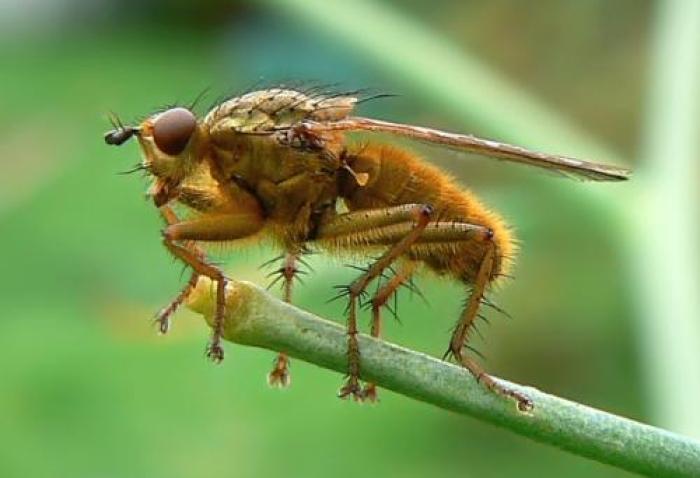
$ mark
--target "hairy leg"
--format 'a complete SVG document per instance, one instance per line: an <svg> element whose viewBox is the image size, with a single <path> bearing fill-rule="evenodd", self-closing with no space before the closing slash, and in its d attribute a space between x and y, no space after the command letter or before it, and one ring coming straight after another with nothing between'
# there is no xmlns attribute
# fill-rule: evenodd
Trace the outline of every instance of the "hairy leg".
<svg viewBox="0 0 700 478"><path fill-rule="evenodd" d="M199 276L196 272L192 272L188 281L184 287L172 301L158 312L155 319L159 329L160 333L164 334L168 332L170 327L170 318L188 297L196 285L197 280ZM159 208L161 215L168 226L180 222L172 208L166 205ZM203 251L195 246L194 242L186 243L186 247L202 259L206 256Z"/></svg>
<svg viewBox="0 0 700 478"><path fill-rule="evenodd" d="M283 266L277 271L281 276L283 280L284 301L288 303L292 303L292 293L293 281L301 271L298 269L298 265L300 253L296 252L289 252L285 254ZM268 383L272 386L286 387L290 384L289 367L289 358L286 353L280 351L274 361L273 369L268 376Z"/></svg>
<svg viewBox="0 0 700 478"><path fill-rule="evenodd" d="M417 266L417 262L411 261L405 263L390 280L381 286L377 291L371 301L372 314L371 333L371 337L380 338L381 334L381 309L396 292L399 287L400 287L410 279ZM362 394L365 399L373 402L377 400L377 392L375 383L367 382L363 390Z"/></svg>
<svg viewBox="0 0 700 478"><path fill-rule="evenodd" d="M478 268L467 304L461 315L452 337L446 356L451 355L480 382L489 389L499 394L515 399L522 410L530 408L530 400L518 392L502 386L491 377L473 360L463 353L469 338L469 333L473 327L486 287L494 276L494 269L497 258L497 253L493 239L493 232L484 226L454 221L438 221L427 224L417 238L406 248L410 257L415 257L417 261L425 254L443 254L447 256L457 253L465 243L471 243L485 251ZM338 219L344 218L343 222L335 221L331 230L340 230L343 234L327 237L319 237L320 244L330 241L326 246L331 248L352 247L357 248L396 244L414 228L413 223L407 222L392 223L388 218L394 214L387 214L387 210L396 208L384 210L352 211L353 218L339 216ZM350 225L352 219L361 219L373 226L356 232Z"/></svg>
<svg viewBox="0 0 700 478"><path fill-rule="evenodd" d="M195 287L199 276L197 272L192 272L186 284L178 294L168 305L164 307L157 313L155 321L161 334L166 334L170 328L171 317L177 310L187 299Z"/></svg>
<svg viewBox="0 0 700 478"><path fill-rule="evenodd" d="M170 224L163 230L163 244L173 255L192 268L193 274L206 276L216 283L216 306L214 318L212 338L207 350L207 356L217 363L223 360L224 353L221 344L225 311L225 295L226 279L222 271L217 267L207 262L201 251L192 249L192 241L222 241L239 239L254 234L262 228L262 218L256 215L248 214L231 214L201 217L197 219Z"/></svg>
<svg viewBox="0 0 700 478"><path fill-rule="evenodd" d="M493 273L496 249L492 241L489 242L465 307L459 319L452 335L446 357L450 355L473 375L477 381L483 384L486 388L504 396L510 397L517 401L519 410L528 411L532 406L529 398L517 391L497 383L491 376L487 374L479 364L464 353L466 347L476 320L479 308L482 302L486 287Z"/></svg>
<svg viewBox="0 0 700 478"><path fill-rule="evenodd" d="M378 277L399 257L408 251L417 240L428 224L433 209L429 206L413 204L380 209L352 212L337 217L320 227L315 240L322 244L345 244L357 240L361 241L366 237L371 237L380 228L395 225L404 225L407 231L399 241L390 242L390 247L347 287L345 293L348 297L347 318L348 352L348 379L339 392L341 399L350 396L357 400L363 400L363 394L359 384L360 368L360 352L357 337L357 302L371 281Z"/></svg>

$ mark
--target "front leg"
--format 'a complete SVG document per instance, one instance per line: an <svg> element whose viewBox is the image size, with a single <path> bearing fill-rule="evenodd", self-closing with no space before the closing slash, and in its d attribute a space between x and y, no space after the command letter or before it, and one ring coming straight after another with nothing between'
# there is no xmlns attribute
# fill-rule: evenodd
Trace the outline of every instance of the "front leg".
<svg viewBox="0 0 700 478"><path fill-rule="evenodd" d="M217 284L216 299L216 308L214 317L212 338L206 354L215 362L220 362L223 358L224 353L220 343L223 330L225 311L225 295L226 279L222 271L217 267L207 262L203 255L192 249L191 241L227 241L243 238L254 234L262 229L263 217L253 214L231 214L227 215L215 215L203 216L197 219L170 224L163 231L163 244L173 255L192 268L194 274L207 276Z"/></svg>
<svg viewBox="0 0 700 478"><path fill-rule="evenodd" d="M174 299L165 307L160 310L156 316L155 321L161 334L165 334L170 330L170 318L190 295L196 285L197 280L199 276L196 272L192 272L186 285ZM168 225L179 223L180 220L170 206L165 205L158 209L162 217ZM194 243L184 245L200 258L204 259L205 255L203 251L197 247Z"/></svg>

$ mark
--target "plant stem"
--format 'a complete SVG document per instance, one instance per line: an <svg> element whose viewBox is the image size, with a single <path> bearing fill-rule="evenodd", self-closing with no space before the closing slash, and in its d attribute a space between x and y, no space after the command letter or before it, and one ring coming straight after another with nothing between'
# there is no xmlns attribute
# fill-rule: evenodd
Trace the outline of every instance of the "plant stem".
<svg viewBox="0 0 700 478"><path fill-rule="evenodd" d="M463 368L361 334L359 338L361 352L362 377L394 392L462 414L472 416L508 429L537 441L550 444L580 455L627 470L655 477L697 477L700 470L700 443L676 434L555 397L529 387L508 383L512 387L528 395L535 405L531 412L520 412L513 401L496 395L484 389ZM275 299L254 284L232 281L227 288L227 311L224 334L227 340L241 344L286 352L293 357L342 373L346 372L346 335L343 327ZM214 289L209 279L201 278L187 305L211 324L214 307Z"/></svg>

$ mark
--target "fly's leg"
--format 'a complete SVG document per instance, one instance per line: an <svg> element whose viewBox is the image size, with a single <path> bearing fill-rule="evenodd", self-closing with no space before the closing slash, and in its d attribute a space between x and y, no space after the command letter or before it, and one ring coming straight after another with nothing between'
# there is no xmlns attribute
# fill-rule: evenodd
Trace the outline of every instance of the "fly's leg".
<svg viewBox="0 0 700 478"><path fill-rule="evenodd" d="M418 263L412 261L403 265L394 276L379 289L371 300L372 315L371 332L371 337L380 338L381 334L381 309L396 292L399 287L408 281L415 270ZM367 400L373 402L377 400L377 392L375 383L367 382L362 392L363 397Z"/></svg>
<svg viewBox="0 0 700 478"><path fill-rule="evenodd" d="M283 352L279 352L273 362L273 369L268 375L268 384L273 387L276 386L282 388L289 386L291 380L289 374L289 359L287 354Z"/></svg>
<svg viewBox="0 0 700 478"><path fill-rule="evenodd" d="M190 249L192 241L222 241L238 239L254 234L262 228L262 218L256 215L248 214L206 216L194 220L170 224L163 231L163 244L173 255L192 268L193 274L206 276L216 283L216 306L213 321L213 329L211 341L207 349L207 356L215 362L223 361L224 353L221 344L225 312L225 296L226 278L219 268L207 262L199 251Z"/></svg>
<svg viewBox="0 0 700 478"><path fill-rule="evenodd" d="M359 384L360 368L360 352L357 337L358 332L356 311L358 298L362 295L370 282L376 278L400 256L408 251L412 244L416 242L428 224L432 213L431 206L413 204L394 207L348 213L337 217L328 223L320 227L316 239L321 243L342 244L364 237L370 237L382 227L400 224L410 227L400 240L393 242L390 248L366 269L367 270L347 287L345 293L348 297L347 318L348 354L348 378L339 392L340 399L350 396L359 401L364 398Z"/></svg>
<svg viewBox="0 0 700 478"><path fill-rule="evenodd" d="M207 356L213 361L217 363L222 361L224 357L224 353L220 343L223 330L224 317L225 311L225 295L226 279L222 271L218 268L204 261L190 250L175 243L172 237L168 235L168 228L163 233L163 242L165 246L173 255L181 260L191 267L195 274L207 276L215 282L217 286L216 293L216 306L214 318L213 332L211 341L207 349Z"/></svg>
<svg viewBox="0 0 700 478"><path fill-rule="evenodd" d="M161 334L166 334L170 328L170 321L171 317L176 311L187 299L195 287L199 277L199 273L193 272L184 287L179 293L167 306L163 308L157 313L155 321Z"/></svg>
<svg viewBox="0 0 700 478"><path fill-rule="evenodd" d="M498 394L514 399L521 411L529 411L532 407L532 402L528 397L517 391L500 384L484 371L478 363L463 353L469 339L470 333L475 323L480 305L484 296L485 289L492 276L495 262L496 249L492 239L492 234L489 234L485 252L465 307L454 330L446 356L450 355L473 375L477 381L481 383L488 389Z"/></svg>
<svg viewBox="0 0 700 478"><path fill-rule="evenodd" d="M497 255L492 231L480 225L454 221L436 221L426 225L415 242L408 247L408 256L419 261L422 253L443 254L447 257L453 256L463 244L469 243L485 251L480 261L475 279L470 282L472 289L466 306L460 317L452 337L449 348L445 356L451 355L481 383L487 388L499 394L516 400L521 410L530 410L533 404L528 397L515 390L502 386L486 373L478 364L463 353L478 314L479 306L483 298L486 287L493 278ZM321 228L321 232L340 231L346 235L336 238L331 234L331 247L372 247L395 244L414 227L407 224L388 221L386 210L369 210L354 212L339 216L331 222L327 228ZM356 220L371 223L373 227L362 234L350 230L349 223Z"/></svg>
<svg viewBox="0 0 700 478"><path fill-rule="evenodd" d="M292 288L294 279L301 272L298 268L299 253L288 252L285 256L283 265L278 271L283 279L284 301L288 303L292 302ZM290 384L289 367L289 358L286 353L280 352L274 360L273 370L268 374L268 383L272 386L286 387Z"/></svg>
<svg viewBox="0 0 700 478"><path fill-rule="evenodd" d="M486 288L494 276L497 259L497 252L493 236L493 231L483 226L461 222L446 222L438 221L431 224L425 229L411 252L420 255L418 248L426 248L454 255L460 243L470 242L475 245L480 245L484 252L479 264L477 274L471 285L471 292L453 333L448 350L445 357L450 355L488 389L500 395L512 398L516 401L520 410L527 411L532 408L532 402L528 397L517 391L499 384L489 375L472 359L464 354L463 350L467 347L470 333L478 316L479 307L483 300ZM376 239L383 241L390 240L395 232Z"/></svg>
<svg viewBox="0 0 700 478"><path fill-rule="evenodd" d="M186 300L196 285L199 276L196 272L192 272L191 276L185 286L171 302L165 307L160 310L156 316L155 320L158 326L160 333L164 334L168 332L170 328L170 318ZM168 225L177 224L179 220L170 206L162 206L159 210L161 215ZM191 251L202 259L206 256L194 243L191 242L184 245Z"/></svg>

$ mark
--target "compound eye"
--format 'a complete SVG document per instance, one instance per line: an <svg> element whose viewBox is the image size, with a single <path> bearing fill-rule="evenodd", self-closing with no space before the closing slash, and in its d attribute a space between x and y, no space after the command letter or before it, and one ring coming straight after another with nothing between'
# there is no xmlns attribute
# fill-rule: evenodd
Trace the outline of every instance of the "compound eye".
<svg viewBox="0 0 700 478"><path fill-rule="evenodd" d="M164 153L173 156L182 153L187 145L196 127L196 119L192 112L184 108L179 107L170 109L159 115L153 125L153 138L158 149Z"/></svg>

